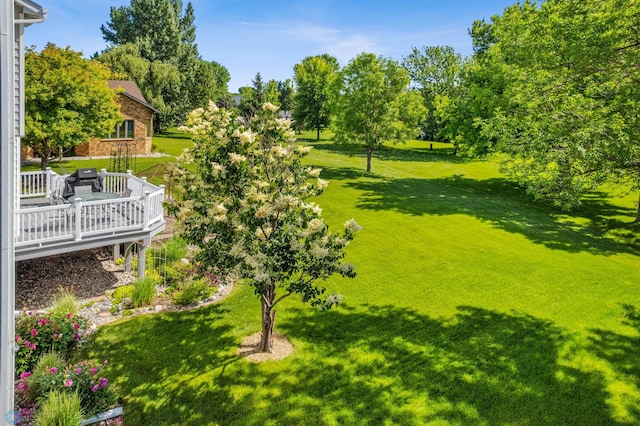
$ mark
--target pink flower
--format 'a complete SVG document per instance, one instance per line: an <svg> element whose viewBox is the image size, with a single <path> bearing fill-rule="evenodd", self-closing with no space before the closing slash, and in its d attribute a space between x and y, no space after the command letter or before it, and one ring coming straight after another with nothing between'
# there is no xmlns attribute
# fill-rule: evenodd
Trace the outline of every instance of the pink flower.
<svg viewBox="0 0 640 426"><path fill-rule="evenodd" d="M74 323L74 329L79 329L80 327L81 326L77 323Z"/></svg>
<svg viewBox="0 0 640 426"><path fill-rule="evenodd" d="M37 322L41 325L45 325L47 324L47 320L44 318L42 318Z"/></svg>
<svg viewBox="0 0 640 426"><path fill-rule="evenodd" d="M16 335L16 339L15 337L16 343L21 343L22 339L23 338L19 335Z"/></svg>
<svg viewBox="0 0 640 426"><path fill-rule="evenodd" d="M31 344L29 341L25 341L24 344L25 347L29 348Z"/></svg>
<svg viewBox="0 0 640 426"><path fill-rule="evenodd" d="M106 387L108 384L108 380L105 378L100 378L100 386L102 387Z"/></svg>
<svg viewBox="0 0 640 426"><path fill-rule="evenodd" d="M73 382L73 380L69 379L65 381L64 386L67 387L67 388L72 386Z"/></svg>
<svg viewBox="0 0 640 426"><path fill-rule="evenodd" d="M77 333L74 334L74 339L77 340L80 338L79 334Z"/></svg>
<svg viewBox="0 0 640 426"><path fill-rule="evenodd" d="M75 371L76 371L76 374L81 374L82 370L82 368L81 367L77 367Z"/></svg>
<svg viewBox="0 0 640 426"><path fill-rule="evenodd" d="M35 344L31 344L30 348L31 350L35 350L36 348L36 344L34 343Z"/></svg>
<svg viewBox="0 0 640 426"><path fill-rule="evenodd" d="M90 371L91 375L95 375L97 373L98 369L96 367L92 367Z"/></svg>
<svg viewBox="0 0 640 426"><path fill-rule="evenodd" d="M50 368L49 371L53 374L57 374L58 370L58 368L54 367Z"/></svg>
<svg viewBox="0 0 640 426"><path fill-rule="evenodd" d="M32 373L27 371L28 372L24 372L20 374L20 379L25 379L31 376Z"/></svg>
<svg viewBox="0 0 640 426"><path fill-rule="evenodd" d="M98 391L99 387L99 385L95 384L97 385L93 386L91 390L93 391L91 392L95 392Z"/></svg>
<svg viewBox="0 0 640 426"><path fill-rule="evenodd" d="M66 316L68 318L70 318L74 315L71 313L67 313Z"/></svg>
<svg viewBox="0 0 640 426"><path fill-rule="evenodd" d="M26 382L19 382L17 386L17 390L22 391L24 391L28 389L28 386Z"/></svg>
<svg viewBox="0 0 640 426"><path fill-rule="evenodd" d="M37 330L36 329L32 329L31 331L31 335L34 336L37 334Z"/></svg>

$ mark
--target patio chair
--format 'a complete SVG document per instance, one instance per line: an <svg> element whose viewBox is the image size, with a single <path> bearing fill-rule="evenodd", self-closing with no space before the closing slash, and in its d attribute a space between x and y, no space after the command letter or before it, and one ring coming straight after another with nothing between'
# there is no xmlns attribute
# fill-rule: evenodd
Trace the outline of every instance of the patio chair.
<svg viewBox="0 0 640 426"><path fill-rule="evenodd" d="M123 193L122 192L121 198L128 198L130 197L132 193L132 189L127 187Z"/></svg>

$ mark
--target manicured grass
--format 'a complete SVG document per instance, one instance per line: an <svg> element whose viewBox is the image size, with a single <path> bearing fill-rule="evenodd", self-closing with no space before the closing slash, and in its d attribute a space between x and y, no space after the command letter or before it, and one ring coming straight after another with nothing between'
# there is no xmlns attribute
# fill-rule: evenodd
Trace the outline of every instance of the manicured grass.
<svg viewBox="0 0 640 426"><path fill-rule="evenodd" d="M337 278L327 281L328 290L345 295L343 306L320 314L295 300L287 300L279 310L276 328L295 344L295 354L281 361L252 365L235 354L241 338L259 330L259 305L250 288L239 284L224 302L195 311L138 317L100 328L87 350L89 356L110 361L110 377L122 390L127 423L163 425L235 424L239 425L324 424L596 425L640 423L640 326L625 320L623 304L639 307L638 272L640 266L638 229L633 223L635 194L593 193L579 210L566 214L534 201L498 174L491 161L469 161L451 156L451 145L416 141L405 146L387 147L374 155L372 173L366 175L364 154L333 146L327 138L316 142L308 162L324 168L322 175L331 184L318 201L333 229L353 216L364 228L348 249L349 260L355 264L359 275L353 280Z"/></svg>
<svg viewBox="0 0 640 426"><path fill-rule="evenodd" d="M153 170L155 166L175 161L175 157L181 154L184 149L191 146L191 139L189 134L178 132L174 128L153 137L153 152L167 154L167 156L153 157L144 157L138 156L133 160L132 171L135 173L142 172L146 170ZM94 167L99 170L103 168L111 171L111 160L108 158L101 158L97 159L77 160L64 159L60 162L54 160L49 163L49 167L54 171L60 174L72 173L78 168L89 168ZM40 164L31 164L22 167L22 171L31 171L40 170Z"/></svg>

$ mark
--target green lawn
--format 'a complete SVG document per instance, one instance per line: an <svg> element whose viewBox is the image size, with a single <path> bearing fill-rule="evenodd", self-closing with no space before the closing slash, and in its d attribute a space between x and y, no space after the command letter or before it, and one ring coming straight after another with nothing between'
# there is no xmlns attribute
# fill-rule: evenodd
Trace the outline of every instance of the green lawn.
<svg viewBox="0 0 640 426"><path fill-rule="evenodd" d="M335 278L326 283L330 291L345 295L344 303L337 309L321 314L295 300L287 300L279 310L276 328L293 342L296 353L282 361L252 364L235 355L241 338L259 330L259 304L249 287L240 285L220 304L184 313L168 313L138 317L100 328L87 350L89 356L110 361L110 378L122 391L127 423L162 425L234 424L238 425L325 424L593 425L640 424L640 325L625 319L623 304L640 307L638 228L630 222L635 217L634 194L594 192L579 210L566 214L534 201L498 174L492 162L462 160L451 155L450 145L415 141L405 146L389 147L375 154L371 174L364 173L365 156L334 146L327 140L315 141L308 162L324 168L322 175L331 184L318 201L328 222L336 229L353 216L364 228L348 249L349 260L355 264L359 275L353 280Z"/></svg>
<svg viewBox="0 0 640 426"><path fill-rule="evenodd" d="M154 157L147 157L137 156L133 159L131 168L134 174L147 172L152 173L156 166L160 164L164 164L175 161L175 157L181 154L185 148L189 148L191 145L190 135L179 132L174 128L153 137L152 152L166 154L166 156ZM63 158L62 163L56 160L50 161L49 166L54 171L60 174L73 173L77 168L94 167L99 170L104 168L112 172L112 160L108 158L73 160ZM21 167L23 171L33 171L41 169L39 163Z"/></svg>

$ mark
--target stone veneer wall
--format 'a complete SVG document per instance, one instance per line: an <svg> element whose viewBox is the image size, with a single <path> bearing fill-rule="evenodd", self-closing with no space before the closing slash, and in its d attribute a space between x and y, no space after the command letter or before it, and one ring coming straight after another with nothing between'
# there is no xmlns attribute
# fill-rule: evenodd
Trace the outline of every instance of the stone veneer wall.
<svg viewBox="0 0 640 426"><path fill-rule="evenodd" d="M113 151L118 149L118 145L126 143L129 144L129 149L136 154L147 154L151 152L152 141L152 137L147 137L147 123L151 123L152 112L149 108L139 103L124 95L119 95L120 110L124 120L134 120L134 139L94 139L84 144L76 146L75 151L77 156L109 156Z"/></svg>

